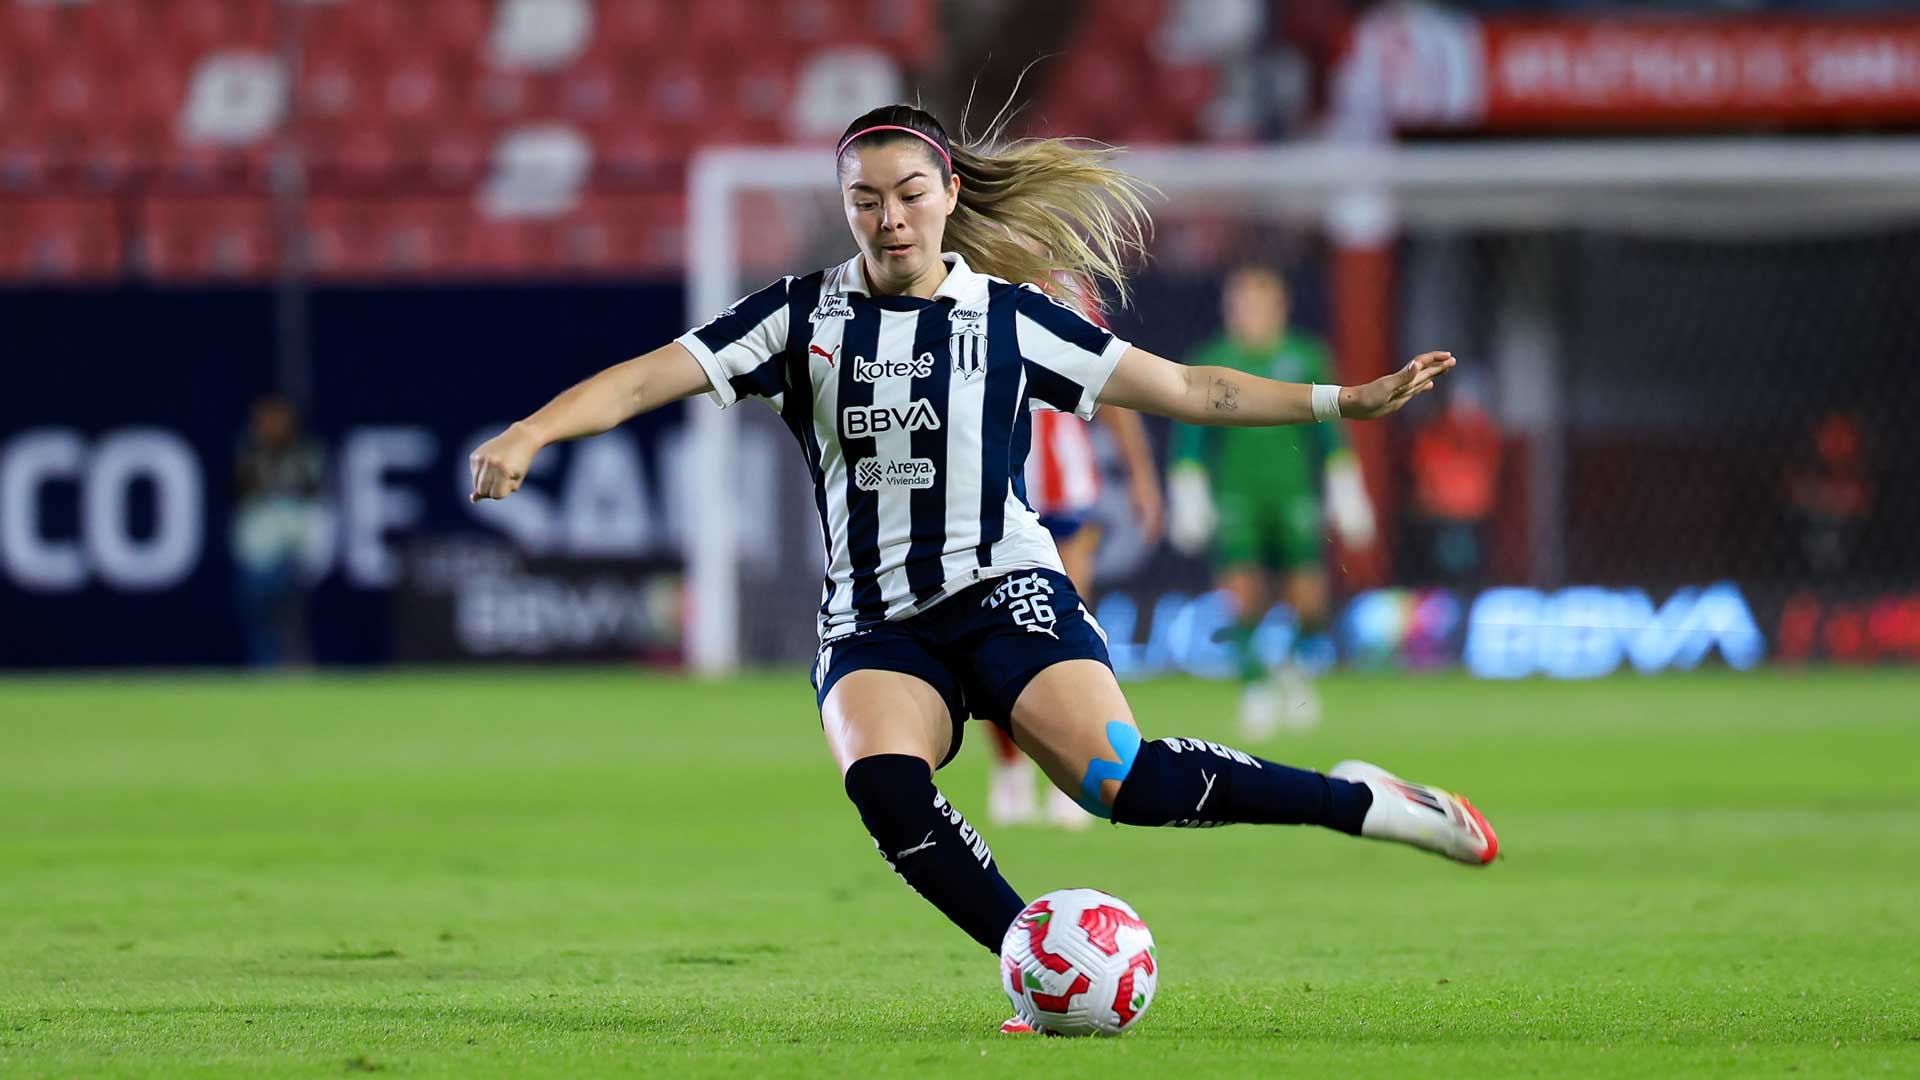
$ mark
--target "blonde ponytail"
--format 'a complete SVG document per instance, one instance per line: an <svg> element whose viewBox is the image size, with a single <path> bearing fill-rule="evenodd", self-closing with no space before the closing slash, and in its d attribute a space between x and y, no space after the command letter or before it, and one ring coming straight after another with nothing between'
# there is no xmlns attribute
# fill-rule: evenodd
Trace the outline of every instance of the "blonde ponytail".
<svg viewBox="0 0 1920 1080"><path fill-rule="evenodd" d="M944 247L961 255L972 269L1018 283L1035 283L1055 293L1067 291L1088 308L1103 309L1101 282L1109 283L1122 306L1129 302L1129 265L1144 257L1153 226L1143 196L1158 190L1109 164L1124 150L1083 139L1031 138L996 145L992 134L976 142L952 145L952 169L961 181L957 207L946 223Z"/></svg>

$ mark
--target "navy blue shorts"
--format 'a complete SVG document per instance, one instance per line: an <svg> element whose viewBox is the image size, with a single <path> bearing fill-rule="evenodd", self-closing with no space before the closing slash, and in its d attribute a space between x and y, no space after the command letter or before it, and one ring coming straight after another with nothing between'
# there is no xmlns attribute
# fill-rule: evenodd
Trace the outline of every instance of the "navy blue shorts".
<svg viewBox="0 0 1920 1080"><path fill-rule="evenodd" d="M964 722L970 715L1009 730L1011 707L1034 677L1047 667L1066 660L1093 659L1111 668L1105 636L1064 574L1045 569L1023 569L973 585L915 616L840 637L822 645L811 675L820 705L838 681L851 672L868 669L902 672L919 678L935 687L947 704L953 724L952 744L943 766L961 747Z"/></svg>
<svg viewBox="0 0 1920 1080"><path fill-rule="evenodd" d="M1089 517L1085 511L1069 511L1068 512L1041 514L1038 519L1041 525L1046 528L1056 542L1068 540L1079 533L1088 523Z"/></svg>

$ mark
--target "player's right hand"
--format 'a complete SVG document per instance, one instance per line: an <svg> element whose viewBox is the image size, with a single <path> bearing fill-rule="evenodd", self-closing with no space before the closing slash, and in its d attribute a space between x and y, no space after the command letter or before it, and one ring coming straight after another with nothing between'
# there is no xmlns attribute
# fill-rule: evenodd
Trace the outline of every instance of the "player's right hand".
<svg viewBox="0 0 1920 1080"><path fill-rule="evenodd" d="M469 500L476 503L484 499L503 499L519 489L541 444L535 435L517 422L500 434L486 441L471 454L469 460L473 487Z"/></svg>

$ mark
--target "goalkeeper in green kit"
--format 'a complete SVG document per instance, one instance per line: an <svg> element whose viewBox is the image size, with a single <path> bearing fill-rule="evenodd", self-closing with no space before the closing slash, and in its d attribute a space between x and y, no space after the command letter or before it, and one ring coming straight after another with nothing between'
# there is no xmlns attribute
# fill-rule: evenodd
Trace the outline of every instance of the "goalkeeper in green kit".
<svg viewBox="0 0 1920 1080"><path fill-rule="evenodd" d="M1331 597L1324 559L1325 525L1330 523L1349 547L1370 546L1376 526L1356 460L1335 424L1274 428L1225 428L1174 425L1169 476L1169 537L1183 552L1199 553L1211 542L1213 566L1220 586L1231 594L1237 615L1232 640L1243 685L1240 726L1247 737L1267 737L1282 727L1307 730L1319 722L1319 700L1307 676L1331 654L1325 637ZM1265 377L1301 383L1336 383L1328 347L1316 336L1288 329L1290 299L1282 278L1269 268L1243 267L1229 276L1222 297L1224 332L1185 359L1189 365L1221 365ZM1297 618L1297 628L1287 655L1271 672L1256 647L1255 632L1266 610L1277 600L1286 602Z"/></svg>

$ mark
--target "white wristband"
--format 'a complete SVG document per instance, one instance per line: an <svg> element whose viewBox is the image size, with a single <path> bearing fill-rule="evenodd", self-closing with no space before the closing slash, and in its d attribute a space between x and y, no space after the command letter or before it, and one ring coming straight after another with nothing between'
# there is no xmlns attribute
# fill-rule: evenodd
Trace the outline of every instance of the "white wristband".
<svg viewBox="0 0 1920 1080"><path fill-rule="evenodd" d="M1320 384L1311 384L1311 409L1316 422L1325 422L1341 418L1339 394L1342 387L1338 385Z"/></svg>

